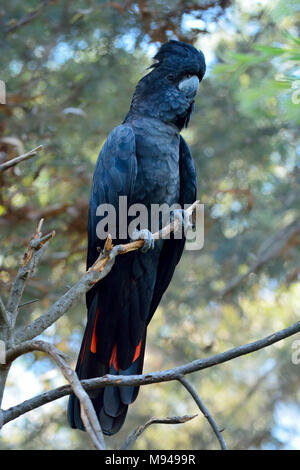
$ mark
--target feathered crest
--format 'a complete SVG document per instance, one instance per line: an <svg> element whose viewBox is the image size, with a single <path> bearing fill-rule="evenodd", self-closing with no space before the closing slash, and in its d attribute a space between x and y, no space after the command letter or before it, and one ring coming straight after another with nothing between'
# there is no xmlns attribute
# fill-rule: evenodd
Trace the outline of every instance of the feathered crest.
<svg viewBox="0 0 300 470"><path fill-rule="evenodd" d="M174 40L170 40L170 41L162 45L157 53L153 58L159 62L170 59L174 59L174 56L178 58L185 58L193 56L199 56L199 51L192 46L188 44L178 41Z"/></svg>
<svg viewBox="0 0 300 470"><path fill-rule="evenodd" d="M154 68L154 69L162 65L170 66L175 67L180 67L182 63L197 63L200 74L200 78L202 78L205 72L206 67L205 64L205 59L203 53L192 46L183 42L175 40L171 40L166 43L162 45L156 54L153 58L156 62L151 65L148 69Z"/></svg>

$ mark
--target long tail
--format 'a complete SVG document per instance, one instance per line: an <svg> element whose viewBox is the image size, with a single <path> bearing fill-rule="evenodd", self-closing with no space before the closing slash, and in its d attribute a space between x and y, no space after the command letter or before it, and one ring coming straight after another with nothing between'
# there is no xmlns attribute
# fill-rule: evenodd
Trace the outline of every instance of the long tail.
<svg viewBox="0 0 300 470"><path fill-rule="evenodd" d="M86 379L96 377L100 377L106 374L121 375L132 375L142 373L146 338L146 331L143 338L137 347L131 366L125 370L119 369L117 358L117 344L113 345L109 361L105 364L101 363L97 357L95 343L95 333L99 309L96 295L89 309L88 320L85 331L76 367L76 371L79 379ZM91 399L101 426L103 433L107 435L112 435L118 432L122 426L125 420L129 404L133 403L137 397L140 387L128 386L119 387L109 386L88 392ZM68 420L71 427L77 429L85 430L80 414L80 405L79 401L75 395L71 394L69 399L68 408Z"/></svg>

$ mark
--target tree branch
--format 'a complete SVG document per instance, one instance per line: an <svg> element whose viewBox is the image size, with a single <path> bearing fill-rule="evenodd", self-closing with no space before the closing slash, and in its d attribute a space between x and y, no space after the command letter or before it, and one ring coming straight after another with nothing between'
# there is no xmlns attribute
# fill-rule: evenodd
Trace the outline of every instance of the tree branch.
<svg viewBox="0 0 300 470"><path fill-rule="evenodd" d="M196 390L188 380L181 376L178 380L186 389L191 395L196 403L200 410L208 421L211 427L219 442L220 446L222 450L227 450L227 446L225 441L218 426L213 417L205 405L200 398Z"/></svg>
<svg viewBox="0 0 300 470"><path fill-rule="evenodd" d="M299 235L300 231L300 220L297 220L275 233L272 237L267 239L261 246L258 252L257 258L249 268L245 274L235 276L231 280L225 287L224 289L219 292L218 299L221 299L232 293L250 274L256 272L266 263L279 256L288 245L294 237Z"/></svg>
<svg viewBox="0 0 300 470"><path fill-rule="evenodd" d="M30 304L35 303L41 300L39 299L34 299L27 301L19 305L19 308L23 308L21 307L26 306Z"/></svg>
<svg viewBox="0 0 300 470"><path fill-rule="evenodd" d="M26 252L24 256L23 262L12 285L7 307L8 314L11 327L13 328L17 318L19 305L25 288L26 281L33 273L39 261L39 260L47 246L48 242L54 237L55 233L54 230L42 238L41 230L44 219L41 219L35 232L30 241Z"/></svg>
<svg viewBox="0 0 300 470"><path fill-rule="evenodd" d="M9 316L3 301L1 297L0 298L0 326L9 327L10 325Z"/></svg>
<svg viewBox="0 0 300 470"><path fill-rule="evenodd" d="M86 391L97 389L106 386L146 385L176 380L185 375L221 364L242 356L265 348L271 345L300 332L300 321L288 327L261 339L226 351L203 359L199 359L181 366L166 370L131 376L118 376L108 375L97 378L82 380L81 383ZM27 412L70 394L72 390L70 386L65 385L42 394L25 401L20 404L3 411L3 424L13 420ZM9 359L11 353L9 349L7 353Z"/></svg>
<svg viewBox="0 0 300 470"><path fill-rule="evenodd" d="M54 3L58 0L44 0L42 4L35 10L34 10L20 19L20 20L13 23L12 25L5 28L4 32L6 35L14 32L21 27L22 27L28 24L38 17L46 7L52 3Z"/></svg>
<svg viewBox="0 0 300 470"><path fill-rule="evenodd" d="M77 376L68 365L60 352L50 344L39 341L24 341L30 340L41 333L65 313L78 298L81 294L85 293L96 283L108 274L114 263L116 256L141 248L144 243L143 239L122 245L113 246L111 238L108 237L103 250L94 264L73 287L40 317L28 326L21 328L7 343L8 350L6 356L7 363L4 367L8 370L11 362L22 354L35 350L44 351L52 357L70 384L42 394L7 410L1 410L1 426L29 411L69 394L73 391L80 401L82 418L84 425L97 449L104 449L104 441L102 431L91 402L86 391L92 390L108 386L144 385L175 380L180 381L193 397L199 408L209 422L220 443L222 449L226 449L226 444L214 419L201 400L196 391L184 376L231 360L269 346L300 331L300 321L269 336L251 343L231 349L222 353L192 362L172 369L145 374L129 376L121 376L107 375L102 377L79 381ZM15 322L26 280L32 273L46 245L53 238L55 231L42 237L41 228L44 220L41 220L34 235L30 241L23 263L12 287L8 303L7 313L12 316L12 326ZM142 427L137 428L128 438L123 447L128 448L148 426L157 422L167 422L157 418L153 418ZM167 236L179 228L180 222L176 219L153 235L156 240ZM191 216L199 203L197 200L187 211ZM4 304L0 300L0 309L2 316L6 310ZM180 418L169 418L169 424L172 419L178 423Z"/></svg>
<svg viewBox="0 0 300 470"><path fill-rule="evenodd" d="M42 149L43 147L43 145L41 145L24 154L5 162L1 164L0 165L0 173L5 171L13 167L21 162L29 159L36 155L38 151Z"/></svg>
<svg viewBox="0 0 300 470"><path fill-rule="evenodd" d="M171 417L163 418L154 418L154 417L149 420L143 425L139 426L131 433L122 446L119 450L128 450L141 435L150 425L155 424L180 424L185 423L193 419L198 416L197 414L195 415L188 415Z"/></svg>
<svg viewBox="0 0 300 470"><path fill-rule="evenodd" d="M118 246L113 249L108 261L104 266L99 267L99 270L90 270L84 274L80 280L71 288L52 306L43 314L28 326L23 327L16 331L15 337L15 341L19 343L25 341L35 338L37 336L54 323L70 309L72 305L96 283L106 276L110 271L114 264L116 256L120 247Z"/></svg>
<svg viewBox="0 0 300 470"><path fill-rule="evenodd" d="M99 450L105 450L105 443L101 428L91 401L88 395L82 386L76 374L68 364L65 355L51 344L44 341L29 341L21 344L10 350L6 357L7 364L9 365L20 356L29 352L38 351L44 352L52 358L62 373L65 378L70 384L72 390L79 400L81 408L81 416L84 426L95 446Z"/></svg>
<svg viewBox="0 0 300 470"><path fill-rule="evenodd" d="M96 261L74 286L67 291L60 299L43 314L28 326L20 328L15 335L15 341L18 343L33 339L54 323L69 310L75 301L76 301L109 273L114 264L116 256L125 254L143 247L145 240L138 240L126 244L113 246L110 235L108 236L103 250ZM177 231L180 227L180 220L176 219L157 232L153 234L155 240L168 237L171 233ZM191 216L201 202L196 201L185 211Z"/></svg>

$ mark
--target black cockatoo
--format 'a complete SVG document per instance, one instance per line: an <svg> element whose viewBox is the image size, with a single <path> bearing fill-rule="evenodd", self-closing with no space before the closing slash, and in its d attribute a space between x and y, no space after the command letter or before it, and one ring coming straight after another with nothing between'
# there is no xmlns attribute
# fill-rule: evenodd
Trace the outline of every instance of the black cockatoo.
<svg viewBox="0 0 300 470"><path fill-rule="evenodd" d="M119 210L119 196L127 196L129 206L135 203L144 204L148 209L153 204L192 204L196 198L196 177L194 163L189 149L180 132L189 122L199 84L203 78L206 67L203 53L192 46L179 41L172 40L161 46L154 58L156 62L151 66L151 71L139 81L133 97L130 109L123 123L111 132L101 150L94 175L89 208L87 268L91 266L99 255L99 247L103 247L104 241L97 238L96 227L101 218L95 214L99 205L109 203ZM111 272L88 292L86 297L88 313L87 323L76 368L79 378L84 379L111 374L129 375L142 373L147 327L173 275L176 266L181 257L185 242L185 238L154 241L149 230L145 230L135 233L135 238L143 238L145 242L143 249L117 257ZM107 435L115 434L121 427L125 419L128 407L137 397L138 387L104 387L89 393L103 431ZM71 394L68 409L68 419L72 428L84 429L80 416L79 400ZM126 242L116 237L114 244Z"/></svg>

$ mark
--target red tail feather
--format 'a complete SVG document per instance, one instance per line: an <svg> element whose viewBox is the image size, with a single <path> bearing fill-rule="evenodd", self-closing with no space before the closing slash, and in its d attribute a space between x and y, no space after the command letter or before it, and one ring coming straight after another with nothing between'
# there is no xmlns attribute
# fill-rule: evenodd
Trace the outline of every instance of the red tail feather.
<svg viewBox="0 0 300 470"><path fill-rule="evenodd" d="M112 351L111 357L109 362L109 366L113 365L116 371L117 371L118 373L119 369L117 358L117 345L115 344Z"/></svg>
<svg viewBox="0 0 300 470"><path fill-rule="evenodd" d="M97 347L97 343L96 328L97 320L99 312L99 308L98 306L97 310L94 324L92 338L91 343L90 350L92 353L96 353Z"/></svg>
<svg viewBox="0 0 300 470"><path fill-rule="evenodd" d="M81 352L80 357L80 363L82 364L83 362L86 348L88 336L89 330L90 325L88 323L85 336L84 341Z"/></svg>
<svg viewBox="0 0 300 470"><path fill-rule="evenodd" d="M138 358L140 356L141 348L142 341L141 340L136 348L135 354L133 360L134 363Z"/></svg>
<svg viewBox="0 0 300 470"><path fill-rule="evenodd" d="M117 357L117 344L115 344L113 348L109 363L109 367L111 367L113 365L115 369L118 373L119 369L119 367ZM136 361L139 358L141 350L142 342L141 340L136 348L136 349L134 357L132 363Z"/></svg>

